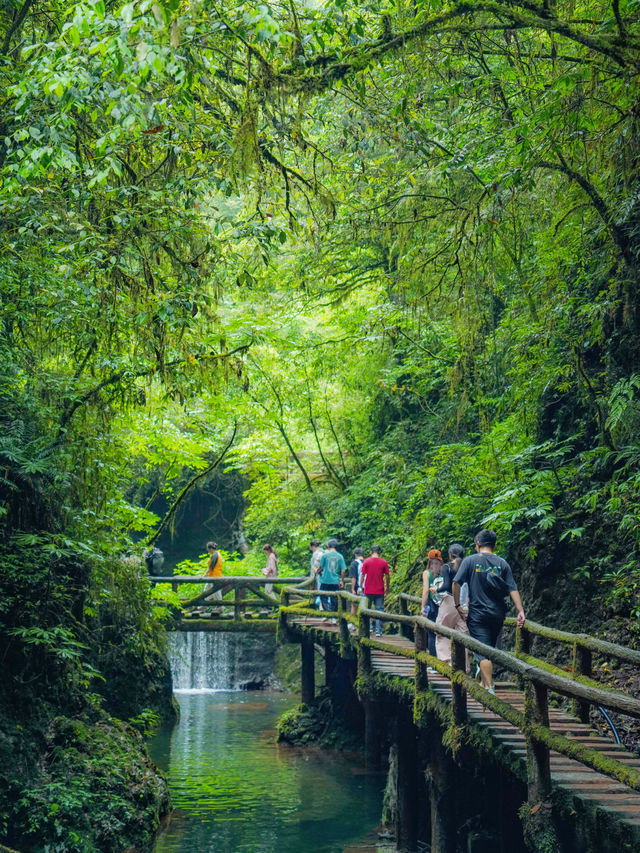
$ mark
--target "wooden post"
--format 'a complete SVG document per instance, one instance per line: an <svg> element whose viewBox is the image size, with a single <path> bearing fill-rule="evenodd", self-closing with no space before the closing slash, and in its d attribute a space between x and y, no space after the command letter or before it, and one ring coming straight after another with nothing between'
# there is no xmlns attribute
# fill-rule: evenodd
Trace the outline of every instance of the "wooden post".
<svg viewBox="0 0 640 853"><path fill-rule="evenodd" d="M285 611L281 610L279 612L279 618L278 633L284 640L287 636L287 619L288 615ZM283 590L281 594L281 607L288 607L290 602L290 593L285 590Z"/></svg>
<svg viewBox="0 0 640 853"><path fill-rule="evenodd" d="M430 822L431 826L431 853L453 853L457 850L456 835L456 818L462 809L457 794L454 775L455 767L451 756L442 744L440 728L434 728L429 739L429 761L427 769L427 778L429 785Z"/></svg>
<svg viewBox="0 0 640 853"><path fill-rule="evenodd" d="M398 762L397 772L396 844L399 849L411 851L415 851L417 846L417 811L418 807L417 796L417 773L416 760L418 749L415 728L411 719L404 709L398 709L395 726Z"/></svg>
<svg viewBox="0 0 640 853"><path fill-rule="evenodd" d="M410 625L401 622L400 628L400 632L402 636L408 639L412 639L413 637ZM405 616L410 615L408 609L408 603L406 599L401 596L399 600L400 600L400 613Z"/></svg>
<svg viewBox="0 0 640 853"><path fill-rule="evenodd" d="M338 655L330 645L325 645L325 686L329 685L330 681L338 662Z"/></svg>
<svg viewBox="0 0 640 853"><path fill-rule="evenodd" d="M456 724L465 724L467 720L467 693L466 689L463 685L452 682L452 703L453 719ZM451 663L454 672L459 671L466 672L466 651L463 645L452 639L451 642Z"/></svg>
<svg viewBox="0 0 640 853"><path fill-rule="evenodd" d="M381 734L380 719L381 713L380 708L381 704L379 700L368 694L364 700L365 728L364 744L365 746L365 759L367 767L374 770L380 769L381 739Z"/></svg>
<svg viewBox="0 0 640 853"><path fill-rule="evenodd" d="M592 673L592 651L576 642L574 645L573 656L573 669L575 674L591 677ZM582 723L588 723L590 718L590 703L585 700L574 700L574 711Z"/></svg>
<svg viewBox="0 0 640 853"><path fill-rule="evenodd" d="M315 699L315 670L314 645L312 641L304 640L301 643L301 701L305 704L310 704Z"/></svg>
<svg viewBox="0 0 640 853"><path fill-rule="evenodd" d="M358 647L358 669L359 675L368 675L371 670L371 652L369 647L359 642ZM359 639L369 639L370 635L370 617L360 613L359 622L359 629L358 633Z"/></svg>
<svg viewBox="0 0 640 853"><path fill-rule="evenodd" d="M416 656L415 673L415 692L421 692L427 689L428 685L428 681L427 664L419 660ZM426 628L416 623L415 630L415 649L416 653L427 651L427 633Z"/></svg>
<svg viewBox="0 0 640 853"><path fill-rule="evenodd" d="M548 691L546 687L528 680L525 690L525 733L527 744L528 802L533 805L544 801L549 797L551 790L550 758L548 746L535 740L528 729L531 723L535 723L549 727L548 702Z"/></svg>
<svg viewBox="0 0 640 853"><path fill-rule="evenodd" d="M246 587L238 587L236 591L236 595L234 603L234 619L240 620L244 617L245 609L243 602L246 596Z"/></svg>
<svg viewBox="0 0 640 853"><path fill-rule="evenodd" d="M532 634L524 627L516 627L515 646L516 654L530 654L532 646ZM517 682L520 690L524 691L526 686L522 675L517 675Z"/></svg>
<svg viewBox="0 0 640 853"><path fill-rule="evenodd" d="M341 596L338 591L337 603L338 605L338 614L340 638L340 652L343 657L349 656L350 646L350 636L348 628L348 624L345 618L345 614L349 605Z"/></svg>

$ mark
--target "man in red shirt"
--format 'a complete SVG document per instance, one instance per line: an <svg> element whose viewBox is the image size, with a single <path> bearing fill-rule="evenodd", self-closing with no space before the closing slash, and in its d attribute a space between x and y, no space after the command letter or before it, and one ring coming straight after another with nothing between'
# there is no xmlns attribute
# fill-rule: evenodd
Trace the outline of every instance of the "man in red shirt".
<svg viewBox="0 0 640 853"><path fill-rule="evenodd" d="M368 599L368 606L384 613L384 595L389 593L389 567L387 562L381 558L381 548L377 544L370 547L370 555L363 563L360 576L364 578L364 593ZM375 619L375 636L380 637L382 633L382 625L381 620Z"/></svg>

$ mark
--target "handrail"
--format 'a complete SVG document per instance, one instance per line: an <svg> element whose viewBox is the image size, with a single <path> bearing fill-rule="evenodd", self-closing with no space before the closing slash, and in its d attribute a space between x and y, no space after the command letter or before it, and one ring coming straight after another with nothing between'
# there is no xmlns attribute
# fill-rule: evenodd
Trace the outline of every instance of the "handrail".
<svg viewBox="0 0 640 853"><path fill-rule="evenodd" d="M173 576L153 576L149 575L148 578L151 583L168 583L175 584L194 583L199 584L203 583L217 585L236 585L247 586L254 585L263 586L269 584L279 585L293 583L301 583L310 579L308 576L274 576L270 577L260 576L232 576L230 575L217 577L196 575L192 576L177 575Z"/></svg>
<svg viewBox="0 0 640 853"><path fill-rule="evenodd" d="M584 633L573 633L553 628L528 620L525 624L526 629L529 633L570 645L577 645L581 647L600 654L626 662L640 665L640 651L631 649L626 647L593 637ZM509 626L516 626L516 620L513 616L505 618L505 624Z"/></svg>
<svg viewBox="0 0 640 853"><path fill-rule="evenodd" d="M416 663L415 691L417 695L428 687L428 667L433 667L452 681L452 712L454 723L465 724L467 717L467 694L471 695L483 705L510 722L524 733L528 745L530 784L535 799L545 799L551 790L550 749L563 754L640 791L640 772L621 761L604 756L594 749L549 728L548 690L573 698L587 708L592 704L614 709L629 716L640 719L640 700L610 688L598 686L591 679L576 680L536 665L536 659L525 655L518 656L489 646L463 633L436 623L422 616L392 613L370 609L366 604L366 598L338 590L330 592L313 590L313 595L331 595L338 598L338 616L341 644L350 643L358 650L359 669L365 676L371 669L371 649L378 649L414 659ZM466 673L464 649L481 654L519 677L525 686L525 707L524 714L513 705L489 693ZM373 619L413 628L415 635L415 647L399 646L370 637L370 624ZM452 664L447 664L427 653L427 630L447 637L452 643ZM286 587L282 593L281 620L286 624L287 615L320 615L304 606L289 605L290 594L298 592L294 587ZM357 621L347 613L343 603L347 601L359 600ZM358 636L350 636L346 628L346 621L356 621L359 627ZM634 652L597 640L598 650L612 645L619 652ZM522 634L531 626L535 632L547 628L536 623L525 623ZM575 643L575 639L594 640L586 635L572 635L561 631ZM401 594L401 601L410 602L418 597Z"/></svg>
<svg viewBox="0 0 640 853"><path fill-rule="evenodd" d="M589 686L569 678L561 676L525 662L509 653L485 644L466 634L436 623L421 616L405 616L364 608L360 612L366 616L384 621L403 623L413 623L440 634L458 643L473 652L477 652L515 674L535 681L557 693L573 698L586 699L593 703L609 707L640 720L640 701L617 691Z"/></svg>

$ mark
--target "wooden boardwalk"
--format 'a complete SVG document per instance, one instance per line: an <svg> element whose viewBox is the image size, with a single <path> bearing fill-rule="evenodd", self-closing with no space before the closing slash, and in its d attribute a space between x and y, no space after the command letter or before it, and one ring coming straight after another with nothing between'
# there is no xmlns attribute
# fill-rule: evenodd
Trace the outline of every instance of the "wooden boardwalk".
<svg viewBox="0 0 640 853"><path fill-rule="evenodd" d="M573 800L573 806L578 813L585 810L602 812L603 816L627 824L640 841L640 793L618 781L594 770L575 760L551 750L550 763L552 786ZM497 760L512 767L522 781L527 779L527 750L525 737L520 729L469 696L467 702L468 722L481 726L489 733ZM640 758L596 731L593 727L560 709L549 708L549 726L552 731L597 750L601 755L615 759L627 766L640 771ZM371 666L374 671L410 679L415 678L415 661L388 650L371 649ZM524 712L525 696L513 682L496 682L496 695L519 711ZM305 617L291 620L291 627L309 628L331 635L339 635L339 626L319 618ZM435 672L429 672L429 688L439 696L443 702L452 703L452 686L448 678ZM384 635L380 640L390 647L414 649L414 642L397 635ZM640 853L639 845L635 853Z"/></svg>

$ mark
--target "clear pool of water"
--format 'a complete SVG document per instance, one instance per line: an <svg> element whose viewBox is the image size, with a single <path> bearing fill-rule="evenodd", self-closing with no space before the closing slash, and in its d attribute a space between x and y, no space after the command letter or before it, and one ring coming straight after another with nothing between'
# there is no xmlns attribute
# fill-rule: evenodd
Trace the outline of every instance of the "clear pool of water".
<svg viewBox="0 0 640 853"><path fill-rule="evenodd" d="M204 692L178 694L182 718L177 726L156 736L149 746L154 760L167 773L175 810L158 837L153 853L297 853L343 853L350 850L376 850L375 829L380 820L384 776L365 772L359 757L312 748L294 748L275 743L275 725L279 716L297 703L296 697L274 692Z"/></svg>

